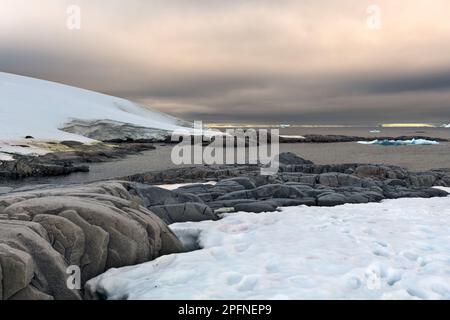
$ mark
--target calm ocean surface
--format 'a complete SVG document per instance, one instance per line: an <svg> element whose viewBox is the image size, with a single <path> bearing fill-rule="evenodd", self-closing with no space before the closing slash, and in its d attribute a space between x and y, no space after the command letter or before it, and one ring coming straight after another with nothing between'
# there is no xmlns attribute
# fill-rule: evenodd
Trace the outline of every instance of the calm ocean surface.
<svg viewBox="0 0 450 320"><path fill-rule="evenodd" d="M442 168L450 168L450 143L443 143L436 145L394 146L364 145L351 142L349 143L309 144L280 144L280 152L291 151L318 164L347 163L366 163L398 165L415 171ZM91 171L87 173L79 173L64 177L25 180L17 183L7 183L13 186L21 186L29 184L54 183L67 184L88 182L125 176L140 173L176 167L170 160L172 145L156 145L158 149L145 152L139 155L133 155L117 161L94 164L89 164ZM381 136L424 136L450 139L450 129L440 128L384 128L364 127L326 128L311 128L298 127L281 129L280 133L286 135L329 134L372 137ZM381 133L370 133L371 130L380 130Z"/></svg>

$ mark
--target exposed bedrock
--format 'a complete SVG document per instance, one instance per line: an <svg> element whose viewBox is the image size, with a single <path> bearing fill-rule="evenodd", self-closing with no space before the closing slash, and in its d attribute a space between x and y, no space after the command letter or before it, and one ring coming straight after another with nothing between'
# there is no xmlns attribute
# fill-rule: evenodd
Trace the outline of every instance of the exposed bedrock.
<svg viewBox="0 0 450 320"><path fill-rule="evenodd" d="M129 141L140 141L157 142L170 141L171 132L167 130L155 129L122 122L107 120L94 120L92 121L76 119L64 126L61 130L71 133L78 134L95 140L102 141L124 142ZM186 123L181 123L179 124L183 125Z"/></svg>
<svg viewBox="0 0 450 320"><path fill-rule="evenodd" d="M104 144L103 143L89 144L84 144L74 141L62 141L60 144L53 143L53 148L59 148L58 151L39 156L34 156L14 155L14 160L10 161L0 161L0 181L5 180L16 180L31 177L45 177L67 175L77 172L88 172L89 168L85 163L94 163L108 161L121 158L127 155L139 153L143 151L156 149L153 145L149 143ZM0 194L2 193L0 188Z"/></svg>
<svg viewBox="0 0 450 320"><path fill-rule="evenodd" d="M362 141L385 140L408 140L417 139L432 140L442 142L446 142L450 140L446 139L424 136L388 136L381 136L365 137L357 136L335 135L323 135L311 134L300 137L281 136L279 137L280 143L334 143L349 142Z"/></svg>
<svg viewBox="0 0 450 320"><path fill-rule="evenodd" d="M237 211L259 212L272 211L279 207L301 205L333 206L348 203L359 203L376 202L386 199L393 199L403 197L439 197L448 195L445 191L432 188L434 186L450 186L450 175L448 170L435 170L424 172L411 172L403 168L395 166L360 164L315 165L311 161L303 159L292 153L284 153L279 156L280 168L279 173L273 176L260 176L260 167L240 165L230 166L200 166L188 168L179 168L156 172L151 172L132 176L125 179L146 183L175 183L209 181L217 181L216 185L206 184L195 184L184 186L172 191L172 198L168 204L178 203L197 202L208 206L217 213ZM165 204L159 203L158 211L162 211ZM183 194L190 199L183 200L179 194ZM193 201L194 194L201 200ZM160 199L166 199L165 195Z"/></svg>
<svg viewBox="0 0 450 320"><path fill-rule="evenodd" d="M152 260L162 255L184 251L181 243L160 218L139 204L143 202L129 193L128 183L106 182L83 186L52 189L35 190L19 193L10 193L0 198L0 299L80 299L84 296L82 290L72 290L67 285L68 276L67 271L69 266L78 266L81 271L81 289L86 281L104 272L109 268L120 267L137 264Z"/></svg>

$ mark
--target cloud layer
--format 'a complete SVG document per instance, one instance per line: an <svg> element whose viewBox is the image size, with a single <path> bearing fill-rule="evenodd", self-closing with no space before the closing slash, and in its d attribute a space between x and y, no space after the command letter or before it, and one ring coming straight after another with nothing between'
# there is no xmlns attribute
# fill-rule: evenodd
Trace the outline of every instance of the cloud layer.
<svg viewBox="0 0 450 320"><path fill-rule="evenodd" d="M131 99L189 119L200 119L217 122L221 121L323 123L371 123L391 121L447 122L450 118L450 23L448 18L450 3L445 0L378 0L377 4L381 10L381 30L370 29L367 24L369 2L357 0L320 1L280 0L152 0L148 1L90 0L67 1L55 0L30 1L24 0L0 0L0 70L66 83ZM81 7L81 31L71 31L66 28L67 8L71 3Z"/></svg>

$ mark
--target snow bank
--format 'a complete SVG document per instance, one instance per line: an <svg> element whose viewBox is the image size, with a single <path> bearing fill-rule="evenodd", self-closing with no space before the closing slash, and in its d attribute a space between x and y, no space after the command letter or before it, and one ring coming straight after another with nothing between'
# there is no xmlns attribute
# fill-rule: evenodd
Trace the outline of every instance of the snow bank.
<svg viewBox="0 0 450 320"><path fill-rule="evenodd" d="M71 120L75 119L88 120L107 120L123 122L139 126L171 131L181 128L178 119L157 111L140 106L127 100L73 87L56 83L0 72L0 140L8 141L22 139L28 135L38 140L73 140L85 142L93 141L80 135L64 132L58 129L62 127Z"/></svg>
<svg viewBox="0 0 450 320"><path fill-rule="evenodd" d="M363 141L358 141L357 143L361 144L370 145L382 145L387 146L394 145L392 146L407 145L439 145L439 142L431 140L419 139L414 139L410 140L383 140Z"/></svg>
<svg viewBox="0 0 450 320"><path fill-rule="evenodd" d="M196 183L188 183L176 184L172 184L156 185L157 187L162 188L168 190L174 190L184 186L195 185L199 184L208 185L214 185L218 182L212 181L207 182L201 183L202 182Z"/></svg>
<svg viewBox="0 0 450 320"><path fill-rule="evenodd" d="M195 237L203 249L187 253L164 256L154 261L136 266L111 270L87 283L89 288L105 294L111 299L127 298L132 299L395 299L450 299L450 197L446 198L389 200L382 203L352 204L329 208L323 207L295 207L285 208L279 213L254 214L248 213L228 214L223 220L177 224L170 226L175 232L191 242Z"/></svg>
<svg viewBox="0 0 450 320"><path fill-rule="evenodd" d="M291 139L307 139L303 136L299 135L279 135L280 138Z"/></svg>

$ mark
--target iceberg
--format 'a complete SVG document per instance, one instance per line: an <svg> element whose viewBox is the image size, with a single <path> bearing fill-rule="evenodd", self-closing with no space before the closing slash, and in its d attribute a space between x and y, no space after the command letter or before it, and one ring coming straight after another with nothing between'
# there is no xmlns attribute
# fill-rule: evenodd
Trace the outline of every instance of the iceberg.
<svg viewBox="0 0 450 320"><path fill-rule="evenodd" d="M422 139L402 140L380 140L376 139L378 140L368 141L358 141L357 143L361 144L370 145L376 145L391 146L412 145L439 145L438 141Z"/></svg>

